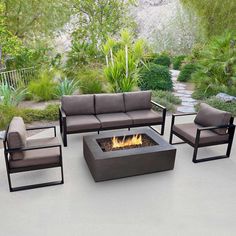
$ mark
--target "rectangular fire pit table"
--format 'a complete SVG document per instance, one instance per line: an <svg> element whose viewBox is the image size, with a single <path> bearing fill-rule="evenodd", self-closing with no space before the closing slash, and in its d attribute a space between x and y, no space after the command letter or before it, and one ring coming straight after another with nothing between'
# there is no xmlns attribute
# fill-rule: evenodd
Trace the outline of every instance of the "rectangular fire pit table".
<svg viewBox="0 0 236 236"><path fill-rule="evenodd" d="M168 143L158 134L150 128L140 128L138 129L134 129L130 131L119 131L105 132L101 134L85 136L83 138L83 149L84 157L86 161L91 173L93 177L96 182L120 178L125 177L138 175L162 171L171 170L174 168L176 150L173 146ZM145 135L153 141L153 145L145 147L136 147L131 149L127 149L111 151L105 151L101 148L100 144L100 140L116 137L130 136L138 134Z"/></svg>

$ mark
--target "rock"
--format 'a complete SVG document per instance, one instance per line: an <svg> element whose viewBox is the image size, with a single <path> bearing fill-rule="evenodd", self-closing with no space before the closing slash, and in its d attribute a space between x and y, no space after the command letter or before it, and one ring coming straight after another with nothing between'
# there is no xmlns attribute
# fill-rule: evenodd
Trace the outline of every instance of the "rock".
<svg viewBox="0 0 236 236"><path fill-rule="evenodd" d="M229 95L225 93L218 93L216 96L217 98L225 102L236 102L236 97Z"/></svg>

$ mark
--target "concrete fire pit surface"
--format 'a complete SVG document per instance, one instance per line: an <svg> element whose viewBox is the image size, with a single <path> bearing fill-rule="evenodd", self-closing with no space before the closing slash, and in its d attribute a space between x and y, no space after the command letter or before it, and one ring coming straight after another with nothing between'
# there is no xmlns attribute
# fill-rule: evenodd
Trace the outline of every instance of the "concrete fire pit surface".
<svg viewBox="0 0 236 236"><path fill-rule="evenodd" d="M93 177L96 182L101 181L113 179L144 174L168 170L173 170L175 161L176 150L173 146L169 144L158 134L150 128L142 128L129 131L113 131L104 133L97 135L91 135L83 137L83 154L91 173ZM101 148L98 142L99 139L107 138L111 138L114 136L127 136L134 135L137 134L144 134L149 136L157 145L146 147L139 147L131 149L127 149L105 152Z"/></svg>

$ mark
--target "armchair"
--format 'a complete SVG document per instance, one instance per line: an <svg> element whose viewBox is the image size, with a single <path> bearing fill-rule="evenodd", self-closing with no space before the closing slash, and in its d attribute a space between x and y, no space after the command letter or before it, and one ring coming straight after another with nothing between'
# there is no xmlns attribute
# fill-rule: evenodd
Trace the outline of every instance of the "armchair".
<svg viewBox="0 0 236 236"><path fill-rule="evenodd" d="M203 103L200 105L200 109L198 113L173 114L172 117L170 136L169 143L172 144L177 144L186 143L192 146L194 149L192 161L195 163L214 160L225 158L228 158L230 155L232 145L235 131L235 126L233 123L234 119L230 113L219 110L212 107ZM205 158L197 159L198 148L216 145L220 145L221 144L228 144L226 154L224 155L209 157ZM190 123L180 124L175 124L175 118L191 115L196 115L194 122ZM173 143L173 134L184 141L182 142Z"/></svg>
<svg viewBox="0 0 236 236"><path fill-rule="evenodd" d="M28 128L26 129L23 119L20 117L14 117L11 122L6 132L4 140L4 151L6 166L9 188L10 192L30 189L49 186L54 185L63 184L64 182L63 172L62 153L61 146L56 136L56 130L55 126ZM61 167L61 180L59 181L49 182L37 184L23 186L17 187L12 187L11 174L22 172L31 171L49 168L53 168L56 167ZM26 139L26 133L28 130L45 129L50 129L54 129L54 137L35 139Z"/></svg>

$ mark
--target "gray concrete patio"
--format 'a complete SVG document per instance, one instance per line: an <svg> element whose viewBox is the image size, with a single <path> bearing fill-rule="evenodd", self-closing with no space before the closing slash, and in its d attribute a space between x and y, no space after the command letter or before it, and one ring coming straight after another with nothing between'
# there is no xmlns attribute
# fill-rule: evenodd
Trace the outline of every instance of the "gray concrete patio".
<svg viewBox="0 0 236 236"><path fill-rule="evenodd" d="M58 235L75 236L79 235L83 236L98 235L106 236L171 235L207 235L228 235L236 235L236 153L235 140L230 158L198 164L192 164L192 158L193 148L186 144L177 146L177 153L174 171L169 171L103 182L95 183L84 160L82 152L82 137L87 134L69 135L68 142L68 147L63 149L65 180L65 184L57 186L25 191L9 193L3 152L1 149L0 170L0 235L6 236L31 235L37 236ZM27 183L58 178L60 170L45 170L32 173L16 174L14 180L14 184ZM218 146L205 149L199 152L203 155L216 155L221 152L225 152L225 146ZM168 140L169 136L170 118L168 116L164 139ZM181 122L189 122L191 117L177 119ZM37 135L42 137L49 134L47 130Z"/></svg>

